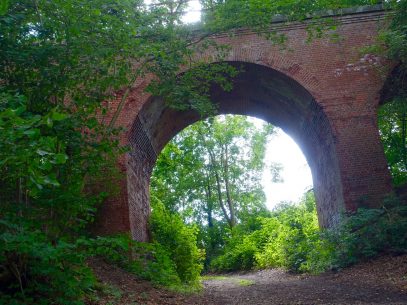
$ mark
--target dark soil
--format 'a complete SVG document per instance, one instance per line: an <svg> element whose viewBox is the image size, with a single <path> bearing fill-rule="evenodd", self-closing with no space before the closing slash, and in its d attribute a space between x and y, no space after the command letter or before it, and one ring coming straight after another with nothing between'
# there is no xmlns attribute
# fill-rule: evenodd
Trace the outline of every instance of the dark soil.
<svg viewBox="0 0 407 305"><path fill-rule="evenodd" d="M407 255L401 256L384 256L378 259L360 264L339 272L331 272L316 276L291 274L279 269L262 270L242 274L229 274L210 278L204 281L204 289L202 293L194 295L182 295L156 288L147 282L135 279L134 276L120 269L101 262L92 265L99 279L120 289L121 295L114 298L106 296L94 304L103 305L110 303L119 305L136 304L195 304L199 305L214 304L218 305L247 304L348 304L407 304Z"/></svg>

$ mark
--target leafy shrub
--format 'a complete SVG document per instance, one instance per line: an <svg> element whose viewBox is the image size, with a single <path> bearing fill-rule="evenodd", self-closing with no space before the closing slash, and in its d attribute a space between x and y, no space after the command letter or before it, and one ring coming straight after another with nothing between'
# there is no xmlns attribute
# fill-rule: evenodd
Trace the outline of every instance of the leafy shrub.
<svg viewBox="0 0 407 305"><path fill-rule="evenodd" d="M31 231L2 220L0 226L0 303L13 305L34 304L60 304L69 305L83 304L83 297L95 283L95 279L91 271L85 264L85 256L77 251L76 245L62 241L54 245L50 243L45 235L39 231Z"/></svg>
<svg viewBox="0 0 407 305"><path fill-rule="evenodd" d="M311 192L308 192L300 204L282 204L273 212L271 217L257 218L261 224L260 229L253 232L233 236L229 241L222 255L213 260L210 268L214 271L229 271L255 268L283 267L291 271L317 273L332 269L345 267L365 259L373 257L383 252L403 253L407 252L407 205L395 197L389 197L384 200L383 207L378 209L360 209L353 214L344 216L340 224L329 230L320 231L316 215L315 200Z"/></svg>
<svg viewBox="0 0 407 305"><path fill-rule="evenodd" d="M186 226L178 215L169 213L161 203L158 201L154 203L152 213L150 219L150 227L152 234L153 240L161 245L169 254L172 261L174 262L177 273L182 282L192 285L198 285L199 276L203 268L202 262L204 258L204 254L197 246L197 226Z"/></svg>
<svg viewBox="0 0 407 305"><path fill-rule="evenodd" d="M333 263L337 267L344 267L365 259L373 257L383 252L398 253L407 253L407 204L396 197L390 196L385 199L382 207L378 209L359 209L356 213L343 218L342 224L338 228L334 228L325 232L324 235L325 240L334 248Z"/></svg>
<svg viewBox="0 0 407 305"><path fill-rule="evenodd" d="M235 235L229 242L223 255L215 259L212 263L211 268L215 271L222 271L245 270L254 268L283 267L292 271L310 271L314 266L307 262L310 255L317 256L316 250L318 243L321 248L321 241L319 237L319 230L315 208L315 202L312 193L308 192L301 203L297 205L293 204L285 204L281 205L272 213L271 217L260 217L256 220L260 225L260 229L248 234L243 232L241 235Z"/></svg>
<svg viewBox="0 0 407 305"><path fill-rule="evenodd" d="M79 241L81 248L85 250L89 256L96 256L101 257L112 263L120 266L128 270L143 279L148 280L156 284L168 287L177 287L181 285L181 281L177 273L175 265L171 259L169 254L159 243L144 243L133 241L128 235L120 235L111 237L99 237L95 239L84 239Z"/></svg>
<svg viewBox="0 0 407 305"><path fill-rule="evenodd" d="M175 265L170 257L171 253L158 243L142 243L134 241L127 235L122 235L110 237L86 238L80 238L73 242L66 242L60 241L56 244L52 244L46 235L37 230L33 231L24 229L24 227L2 220L0 226L0 304L11 304L15 305L32 304L58 304L69 305L84 304L84 300L87 295L91 294L97 285L91 269L86 266L86 259L93 257L99 257L126 269L141 278L152 282L156 284L179 290L183 286Z"/></svg>
<svg viewBox="0 0 407 305"><path fill-rule="evenodd" d="M252 269L255 265L255 255L258 250L250 235L242 237L243 236L236 236L232 238L225 250L223 255L216 257L211 263L211 271L227 271L248 270Z"/></svg>
<svg viewBox="0 0 407 305"><path fill-rule="evenodd" d="M301 271L305 271L307 259L310 252L314 249L319 240L318 236L319 230L315 207L315 201L312 193L308 192L301 203L297 205L289 204L284 204L278 207L271 218L262 218L263 225L262 230L264 231L263 235L267 238L266 244L256 256L257 265L262 268L267 267L283 267L295 272Z"/></svg>

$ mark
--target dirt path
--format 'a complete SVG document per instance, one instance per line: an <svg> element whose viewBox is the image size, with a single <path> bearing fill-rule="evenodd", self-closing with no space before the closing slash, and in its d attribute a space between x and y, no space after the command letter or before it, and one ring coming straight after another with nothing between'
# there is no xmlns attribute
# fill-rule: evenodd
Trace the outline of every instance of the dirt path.
<svg viewBox="0 0 407 305"><path fill-rule="evenodd" d="M123 275L113 276L115 272L109 271L109 278L116 277L110 284L119 285L123 291L121 298L111 304L185 304L208 305L275 304L287 305L292 304L382 304L407 304L407 255L396 257L385 257L347 269L341 272L331 273L315 276L293 275L278 269L264 270L241 274L232 274L220 276L208 277L204 280L204 290L200 295L184 296L160 290L144 283L137 284L131 275L132 280L123 278ZM103 278L99 271L98 276ZM131 298L128 297L131 290Z"/></svg>
<svg viewBox="0 0 407 305"><path fill-rule="evenodd" d="M303 277L288 274L281 270L265 270L247 274L218 279L212 279L205 281L205 291L203 295L192 299L190 303L199 304L311 304L407 304L407 294L399 290L389 286L376 285L368 282L354 282L339 275L328 275L313 277Z"/></svg>

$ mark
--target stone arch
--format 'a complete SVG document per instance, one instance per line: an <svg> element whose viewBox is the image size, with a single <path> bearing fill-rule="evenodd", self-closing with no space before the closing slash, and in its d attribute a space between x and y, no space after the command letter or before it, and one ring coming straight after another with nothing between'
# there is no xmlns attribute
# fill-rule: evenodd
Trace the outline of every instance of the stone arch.
<svg viewBox="0 0 407 305"><path fill-rule="evenodd" d="M244 67L244 72L240 73L233 81L233 91L225 92L216 86L211 89L211 100L218 105L220 114L238 114L254 116L260 118L281 128L295 140L302 150L311 168L316 196L319 220L322 227L329 227L337 223L340 213L344 208L344 201L340 173L336 151L334 134L330 122L323 109L308 91L296 81L282 73L268 67L252 63L230 62L230 64ZM127 156L127 182L130 217L130 225L133 237L138 240L148 240L147 225L149 210L149 185L151 173L158 155L168 141L184 128L200 119L197 113L190 111L181 112L168 108L160 97L150 97L139 112L129 132L129 141L131 149Z"/></svg>
<svg viewBox="0 0 407 305"><path fill-rule="evenodd" d="M338 210L352 211L361 206L376 207L381 204L383 196L392 190L391 179L380 138L377 123L377 110L384 81L383 75L391 68L392 64L384 61L378 62L382 72L377 74L377 69L359 70L351 67L360 60L360 49L374 42L378 29L387 14L380 9L373 7L333 17L340 22L337 31L341 38L337 43L327 37L308 43L305 23L275 23L272 28L287 35L287 44L285 50L249 30L239 29L232 36L227 33L212 37L217 43L229 45L230 51L225 60L231 62L244 62L246 66L256 67L264 72L258 79L264 79L268 75L273 75L287 86L266 89L244 92L241 86L239 92L247 94L238 96L238 89L226 96L214 87L212 94L215 101L222 101L224 113L228 108L235 113L251 113L283 127L300 145L312 169L315 188L320 190L317 196L320 221L323 226L337 222ZM180 114L165 108L163 102L143 91L152 78L148 75L137 81L127 98L116 125L128 130L121 135L121 143L132 146L132 152L119 158L119 166L128 177L120 182L120 194L107 200L99 211L95 232L101 234L133 231L133 237L139 240L147 240L146 224L149 211L148 203L148 183L150 173L156 157L172 130L173 134L182 128L182 124L178 126L175 122L181 119ZM261 101L278 100L281 106L294 99L281 91L283 87L289 87L295 97L304 103L293 103L297 107L267 108L269 112L260 110ZM109 102L109 116L121 107L121 92L117 100ZM214 61L210 50L199 55L202 61L209 63ZM194 113L184 113L184 122L198 120ZM281 114L281 118L270 115L270 108ZM290 117L298 123L283 125ZM252 88L262 86L252 82ZM248 97L248 92L255 94ZM168 124L163 124L165 117Z"/></svg>

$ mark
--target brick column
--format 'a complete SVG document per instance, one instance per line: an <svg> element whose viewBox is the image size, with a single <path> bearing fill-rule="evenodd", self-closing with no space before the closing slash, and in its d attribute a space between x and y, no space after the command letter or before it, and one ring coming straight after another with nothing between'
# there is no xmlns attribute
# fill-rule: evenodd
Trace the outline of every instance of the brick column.
<svg viewBox="0 0 407 305"><path fill-rule="evenodd" d="M133 239L140 242L146 242L150 240L150 235L148 229L148 223L150 212L150 203L149 188L152 165L146 160L139 157L141 156L134 153L127 154L127 180L128 202L128 212L130 223L130 231Z"/></svg>
<svg viewBox="0 0 407 305"><path fill-rule="evenodd" d="M120 233L128 233L130 230L129 216L128 199L127 185L125 172L120 180L115 182L118 189L118 193L111 197L107 198L98 209L96 217L95 222L91 224L91 232L95 235L108 235Z"/></svg>
<svg viewBox="0 0 407 305"><path fill-rule="evenodd" d="M371 112L363 114L353 114L349 116L342 114L342 117L334 119L333 123L335 131L336 147L342 184L344 202L346 211L351 211L355 210L359 207L380 207L383 196L392 191L391 177L388 168L378 130L377 123L377 116L375 112Z"/></svg>

